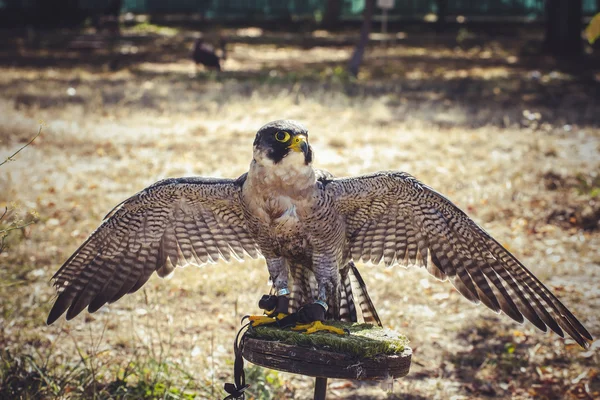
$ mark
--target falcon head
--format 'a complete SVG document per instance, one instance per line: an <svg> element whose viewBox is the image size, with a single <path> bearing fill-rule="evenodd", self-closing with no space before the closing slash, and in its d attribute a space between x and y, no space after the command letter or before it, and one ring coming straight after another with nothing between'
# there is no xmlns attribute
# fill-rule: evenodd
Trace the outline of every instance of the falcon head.
<svg viewBox="0 0 600 400"><path fill-rule="evenodd" d="M296 121L290 120L278 120L269 123L260 128L257 133L254 143L254 160L260 164L264 164L267 162L274 164L289 164L296 165L300 164L308 166L312 161L312 150L308 142L308 131L303 125Z"/></svg>

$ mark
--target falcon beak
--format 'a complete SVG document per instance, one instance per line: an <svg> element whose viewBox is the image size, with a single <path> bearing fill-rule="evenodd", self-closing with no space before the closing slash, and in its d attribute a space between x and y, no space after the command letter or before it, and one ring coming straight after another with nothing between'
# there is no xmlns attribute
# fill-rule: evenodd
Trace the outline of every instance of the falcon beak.
<svg viewBox="0 0 600 400"><path fill-rule="evenodd" d="M297 135L292 138L292 142L290 146L288 146L288 148L294 151L298 152L302 152L306 155L308 151L308 146L307 137L304 135Z"/></svg>

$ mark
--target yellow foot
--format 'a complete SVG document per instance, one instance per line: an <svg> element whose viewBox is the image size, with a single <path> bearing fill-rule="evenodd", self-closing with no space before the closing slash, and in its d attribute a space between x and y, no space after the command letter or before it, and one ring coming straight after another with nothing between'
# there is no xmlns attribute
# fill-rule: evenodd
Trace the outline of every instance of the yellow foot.
<svg viewBox="0 0 600 400"><path fill-rule="evenodd" d="M315 321L308 324L299 324L295 326L292 330L297 331L301 331L305 330L305 334L311 334L320 331L326 331L337 334L341 335L345 335L345 331L339 328L330 325L326 325L319 321Z"/></svg>
<svg viewBox="0 0 600 400"><path fill-rule="evenodd" d="M248 319L253 327L259 326L262 325L275 323L276 321L281 319L288 315L281 313L278 314L274 316L266 315L259 316L255 315L248 316Z"/></svg>

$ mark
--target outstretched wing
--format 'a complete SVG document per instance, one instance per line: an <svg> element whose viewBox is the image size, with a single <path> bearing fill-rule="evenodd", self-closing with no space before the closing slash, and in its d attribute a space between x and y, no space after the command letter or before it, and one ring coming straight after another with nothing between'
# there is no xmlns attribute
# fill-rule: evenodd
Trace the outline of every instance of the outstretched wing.
<svg viewBox="0 0 600 400"><path fill-rule="evenodd" d="M246 228L240 197L241 186L245 176L237 180L228 180L193 178L167 179L156 183L121 203L107 215L102 223L70 258L65 263L53 277L58 296L46 323L51 324L67 310L67 319L73 318L89 305L89 311L94 312L107 302L114 302L127 293L135 292L147 281L155 270L161 278L171 273L175 267L192 263L200 265L222 258L228 260L232 257L242 259L246 253L254 258L260 254L258 246Z"/></svg>
<svg viewBox="0 0 600 400"><path fill-rule="evenodd" d="M381 172L375 174L352 178L334 179L326 184L325 189L331 197L337 210L345 219L351 257L355 260L371 261L376 264L383 260L387 266L396 264L425 266L432 275L441 280L449 278L459 292L475 303L481 302L496 312L501 311L520 323L526 318L544 332L548 327L562 337L565 331L583 347L587 347L592 336L564 305L525 267L509 252L450 201L432 189L424 185L408 174L396 172Z"/></svg>

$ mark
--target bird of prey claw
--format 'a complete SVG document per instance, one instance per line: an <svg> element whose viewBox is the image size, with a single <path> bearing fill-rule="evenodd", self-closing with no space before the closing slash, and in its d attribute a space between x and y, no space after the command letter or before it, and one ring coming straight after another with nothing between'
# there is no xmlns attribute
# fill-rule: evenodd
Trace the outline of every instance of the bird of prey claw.
<svg viewBox="0 0 600 400"><path fill-rule="evenodd" d="M278 324L276 323L287 315L285 314L280 314L276 316L261 315L263 316L253 315L247 317L247 318L250 322L253 327L254 327L262 325L271 325Z"/></svg>
<svg viewBox="0 0 600 400"><path fill-rule="evenodd" d="M90 313L139 289L155 271L162 278L177 268L189 264L201 265L218 261L264 256L275 294L286 298L286 319L306 305L321 304L326 306L322 320L357 321L360 315L367 322L382 325L355 261L423 267L436 278L450 281L461 294L474 303L481 303L497 313L503 313L519 323L528 320L543 331L551 330L562 337L569 335L582 347L588 347L593 337L556 296L513 255L443 195L403 172L388 171L347 178L335 178L329 173L313 168L313 154L306 127L295 121L281 120L265 124L256 134L249 171L236 179L180 178L159 181L124 201L109 213L102 223L53 276L58 295L47 321L50 325L64 313L69 320L86 308Z"/></svg>
<svg viewBox="0 0 600 400"><path fill-rule="evenodd" d="M326 331L342 335L346 334L345 330L329 325L323 324L327 308L326 304L318 301L317 302L303 306L299 310L288 315L281 313L275 315L275 308L271 315L263 316L250 316L248 317L253 327L263 325L272 326L276 326L280 328L290 328L295 331L304 331L304 333L309 334L321 331ZM282 297L280 296L271 296L274 297Z"/></svg>
<svg viewBox="0 0 600 400"><path fill-rule="evenodd" d="M324 324L320 321L315 321L308 324L299 324L291 328L292 330L297 331L305 331L302 333L309 334L320 332L329 332L344 336L347 332L346 330L338 328L334 326Z"/></svg>
<svg viewBox="0 0 600 400"><path fill-rule="evenodd" d="M295 324L291 329L295 331L303 331L307 334L311 334L316 332L323 331L334 333L340 335L345 335L346 331L331 325L323 324L328 306L322 301L316 301L315 303L303 306L298 311L287 318L290 319L293 315ZM280 322L285 324L285 319Z"/></svg>

